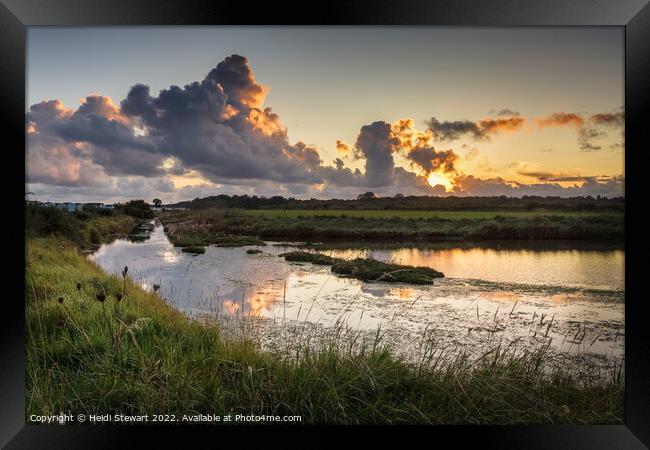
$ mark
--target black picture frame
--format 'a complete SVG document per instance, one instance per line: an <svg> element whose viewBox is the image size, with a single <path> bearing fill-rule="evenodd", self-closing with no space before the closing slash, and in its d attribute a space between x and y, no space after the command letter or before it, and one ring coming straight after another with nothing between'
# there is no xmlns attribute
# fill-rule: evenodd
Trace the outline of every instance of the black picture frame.
<svg viewBox="0 0 650 450"><path fill-rule="evenodd" d="M643 230L643 154L647 146L646 119L650 100L650 6L647 0L518 0L399 1L335 1L283 6L270 1L254 6L247 2L144 0L136 2L124 0L0 0L0 109L5 139L5 153L16 159L15 165L24 164L24 157L18 149L25 146L24 120L26 107L25 92L26 26L190 25L361 25L532 26L619 26L625 28L625 103L626 281L625 324L626 330L625 425L615 426L584 425L475 427L467 426L428 427L424 432L431 435L431 443L443 436L456 446L472 441L484 447L511 448L632 449L650 446L650 354L648 350L650 331L645 313L647 298L642 295L644 235ZM0 443L8 448L110 448L150 444L152 435L163 439L185 437L185 446L197 442L207 433L224 433L223 427L198 426L165 428L154 426L71 426L25 425L24 344L24 304L17 300L24 292L19 280L24 280L23 266L19 262L8 264L4 273L8 280L18 280L15 295L4 295L1 332L2 358L0 402ZM12 189L4 205L22 212L24 197L24 171L6 170L3 178ZM373 436L399 435L410 430L372 427ZM286 427L256 427L254 435L286 431ZM299 431L317 431L325 438L331 435L321 427L300 427ZM20 220L14 220L12 233L22 233ZM24 254L21 239L12 239L17 242L16 255ZM234 427L238 437L246 438L241 427Z"/></svg>

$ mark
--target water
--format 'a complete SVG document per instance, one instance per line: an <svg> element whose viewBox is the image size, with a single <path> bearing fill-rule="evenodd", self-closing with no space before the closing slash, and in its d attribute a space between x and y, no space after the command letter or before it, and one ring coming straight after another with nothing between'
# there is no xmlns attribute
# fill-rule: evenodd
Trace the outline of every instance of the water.
<svg viewBox="0 0 650 450"><path fill-rule="evenodd" d="M251 246L234 248L207 247L204 255L190 255L172 246L158 223L148 240L119 240L103 245L89 257L109 273L118 274L126 264L132 279L150 291L154 284L160 285L159 294L175 307L193 317L209 315L234 318L258 318L258 337L271 347L288 338L282 330L289 323L325 330L343 326L350 330L372 333L381 328L385 340L400 353L413 356L426 338L440 346L467 346L476 350L504 342L520 345L549 344L559 353L588 356L605 366L622 357L624 338L624 250L577 249L557 243L438 249L401 248L393 249L334 250L325 252L342 259L368 255L380 260L433 267L446 275L432 286L362 282L332 274L329 267L287 262L276 255L296 248L288 245ZM264 253L246 254L249 248L260 248Z"/></svg>

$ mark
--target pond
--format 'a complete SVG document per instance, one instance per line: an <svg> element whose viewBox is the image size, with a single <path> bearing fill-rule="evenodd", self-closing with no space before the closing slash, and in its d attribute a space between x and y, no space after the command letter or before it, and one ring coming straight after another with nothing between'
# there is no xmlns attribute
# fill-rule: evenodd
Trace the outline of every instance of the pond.
<svg viewBox="0 0 650 450"><path fill-rule="evenodd" d="M279 254L297 248L289 244L270 242L266 245L229 248L210 246L201 256L184 253L170 243L161 225L157 223L147 239L119 240L103 245L89 257L109 273L118 274L126 264L132 279L149 291L154 284L160 286L158 292L167 302L192 317L246 318L255 321L256 336L272 349L287 339L286 326L323 330L351 330L369 334L381 331L384 341L400 353L412 358L421 354L423 342L440 348L467 347L477 351L498 344L547 345L560 354L593 359L600 367L615 364L624 354L624 251L616 248L602 249L558 242L531 243L481 244L467 248L377 248L329 250L323 252L339 258L368 257L410 265L430 266L446 274L432 286L364 282L334 275L328 266L286 262ZM263 253L247 254L250 248L259 248Z"/></svg>

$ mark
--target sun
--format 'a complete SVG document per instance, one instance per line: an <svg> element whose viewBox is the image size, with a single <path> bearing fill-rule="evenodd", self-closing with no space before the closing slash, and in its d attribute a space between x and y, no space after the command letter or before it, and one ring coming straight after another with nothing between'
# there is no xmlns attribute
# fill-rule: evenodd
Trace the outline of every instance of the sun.
<svg viewBox="0 0 650 450"><path fill-rule="evenodd" d="M445 189L447 191L451 190L453 186L450 180L446 177L444 175L432 172L429 175L427 179L430 185L434 187L437 185L442 185Z"/></svg>

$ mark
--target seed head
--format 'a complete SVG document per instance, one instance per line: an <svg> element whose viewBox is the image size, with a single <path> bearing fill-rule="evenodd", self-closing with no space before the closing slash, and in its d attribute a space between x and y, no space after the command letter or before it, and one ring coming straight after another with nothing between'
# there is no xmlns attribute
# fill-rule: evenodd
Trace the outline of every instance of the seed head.
<svg viewBox="0 0 650 450"><path fill-rule="evenodd" d="M160 289L160 285L156 284L153 284L153 288L154 292L156 292Z"/></svg>
<svg viewBox="0 0 650 450"><path fill-rule="evenodd" d="M116 293L115 296L118 302L122 300L123 296L121 293Z"/></svg>
<svg viewBox="0 0 650 450"><path fill-rule="evenodd" d="M125 277L126 277L126 276L128 272L128 266L125 266L122 272L122 276Z"/></svg>
<svg viewBox="0 0 650 450"><path fill-rule="evenodd" d="M58 300L59 303L62 304L64 300L63 297L59 297Z"/></svg>
<svg viewBox="0 0 650 450"><path fill-rule="evenodd" d="M99 292L101 293L96 294L96 299L101 302L104 302L106 297L104 293L103 292Z"/></svg>
<svg viewBox="0 0 650 450"><path fill-rule="evenodd" d="M77 290L81 290L81 283L77 282L76 286Z"/></svg>

